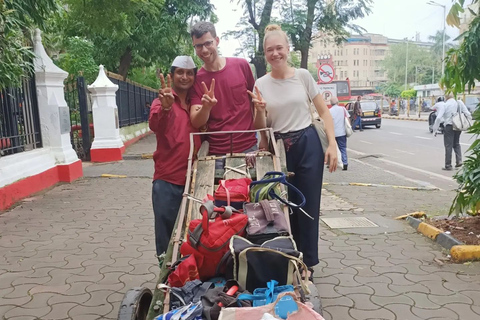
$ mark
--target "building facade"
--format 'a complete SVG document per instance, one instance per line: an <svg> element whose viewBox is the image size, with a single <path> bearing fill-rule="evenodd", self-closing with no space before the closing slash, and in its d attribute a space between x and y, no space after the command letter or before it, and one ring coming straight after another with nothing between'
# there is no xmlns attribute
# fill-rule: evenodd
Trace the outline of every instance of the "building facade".
<svg viewBox="0 0 480 320"><path fill-rule="evenodd" d="M391 39L379 34L366 33L362 35L352 35L339 45L336 45L332 39L317 35L312 41L312 47L309 52L309 64L317 67L317 61L323 57L330 56L333 62L335 70L335 75L334 80L343 80L348 78L350 82L352 95L360 95L374 92L381 84L388 82L387 74L383 67L383 61L388 54L391 45L404 42L407 40L401 40ZM431 47L432 43L416 41L409 42L423 47Z"/></svg>

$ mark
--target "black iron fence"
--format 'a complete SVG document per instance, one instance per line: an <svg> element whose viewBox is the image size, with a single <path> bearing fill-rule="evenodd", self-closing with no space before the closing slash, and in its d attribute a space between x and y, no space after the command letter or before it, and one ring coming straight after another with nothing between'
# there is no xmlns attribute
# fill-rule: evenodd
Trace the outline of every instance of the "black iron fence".
<svg viewBox="0 0 480 320"><path fill-rule="evenodd" d="M69 108L70 114L71 130L70 134L72 146L80 160L89 161L91 144L94 136L93 131L93 119L91 109L91 104L90 95L87 89L87 83L83 76L77 76L71 75L65 80L64 87L65 99Z"/></svg>
<svg viewBox="0 0 480 320"><path fill-rule="evenodd" d="M118 108L119 118L119 126L122 127L148 121L148 116L149 108L147 108L147 104L151 104L154 99L158 96L158 91L152 88L127 80L128 81L123 81L121 76L107 71L107 75L111 81L120 87L116 93L116 103Z"/></svg>
<svg viewBox="0 0 480 320"><path fill-rule="evenodd" d="M36 91L35 79L33 77L23 81L21 87L15 88L7 88L0 91L0 156L9 155L42 147L39 113Z"/></svg>

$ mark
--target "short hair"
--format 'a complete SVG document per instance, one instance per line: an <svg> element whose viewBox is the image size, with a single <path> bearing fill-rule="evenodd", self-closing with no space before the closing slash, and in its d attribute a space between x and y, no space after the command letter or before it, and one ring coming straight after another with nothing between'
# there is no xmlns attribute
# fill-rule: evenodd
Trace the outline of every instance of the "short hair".
<svg viewBox="0 0 480 320"><path fill-rule="evenodd" d="M331 97L330 100L331 105L334 106L332 105L338 104L339 101L337 97Z"/></svg>
<svg viewBox="0 0 480 320"><path fill-rule="evenodd" d="M265 33L263 41L263 46L265 50L265 45L267 38L271 35L275 35L275 34L279 35L284 38L285 42L286 42L287 46L289 46L289 42L287 34L283 31L279 25L275 24L269 24L265 29Z"/></svg>
<svg viewBox="0 0 480 320"><path fill-rule="evenodd" d="M201 22L197 22L192 28L191 27L190 34L193 39L194 35L196 38L200 38L208 32L215 38L217 37L215 27L211 22L203 21L199 21Z"/></svg>
<svg viewBox="0 0 480 320"><path fill-rule="evenodd" d="M454 96L452 92L450 92L446 94L445 97L446 100L453 98L454 98Z"/></svg>

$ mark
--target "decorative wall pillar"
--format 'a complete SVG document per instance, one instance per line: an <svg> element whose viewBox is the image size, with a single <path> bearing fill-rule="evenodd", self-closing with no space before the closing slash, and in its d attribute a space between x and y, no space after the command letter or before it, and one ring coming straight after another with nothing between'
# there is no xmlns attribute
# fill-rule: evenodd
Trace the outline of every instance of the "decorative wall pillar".
<svg viewBox="0 0 480 320"><path fill-rule="evenodd" d="M70 137L71 127L69 107L68 107L64 97L64 81L68 75L68 73L56 66L47 54L42 43L41 34L40 30L36 28L34 40L34 51L36 56L34 62L41 131L43 147L48 148L53 155L58 166L59 177L60 181L70 182L82 176L83 175L82 164L72 146Z"/></svg>
<svg viewBox="0 0 480 320"><path fill-rule="evenodd" d="M125 150L125 147L120 136L118 113L118 109L116 103L116 93L118 86L111 82L105 73L103 65L100 65L98 77L92 85L87 87L92 94L92 108L95 137L91 147L91 162L105 162L122 160L122 155Z"/></svg>

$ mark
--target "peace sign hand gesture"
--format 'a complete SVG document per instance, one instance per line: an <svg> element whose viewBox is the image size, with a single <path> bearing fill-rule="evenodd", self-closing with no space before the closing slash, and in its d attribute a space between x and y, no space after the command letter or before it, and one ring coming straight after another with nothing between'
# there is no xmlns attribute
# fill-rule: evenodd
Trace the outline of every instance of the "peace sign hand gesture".
<svg viewBox="0 0 480 320"><path fill-rule="evenodd" d="M255 94L252 92L248 90L247 91L248 93L251 97L254 104L254 107L260 112L264 112L266 109L266 103L261 94L257 86L255 86Z"/></svg>
<svg viewBox="0 0 480 320"><path fill-rule="evenodd" d="M211 84L209 90L207 87L204 81L203 83L202 81L202 85L204 93L201 100L202 104L202 108L206 108L210 111L212 107L216 105L218 101L215 97L214 91L215 85L215 79L212 79Z"/></svg>
<svg viewBox="0 0 480 320"><path fill-rule="evenodd" d="M165 83L165 79L163 75L164 74L160 74L161 88L159 91L158 96L162 106L163 111L164 110L170 110L174 102L174 97L173 92L171 87L172 83L170 74L167 75L167 83Z"/></svg>

